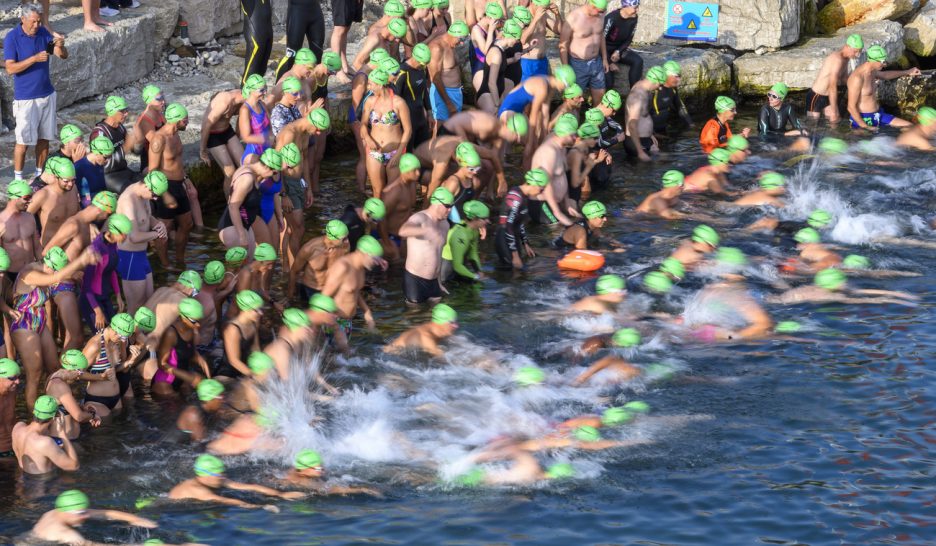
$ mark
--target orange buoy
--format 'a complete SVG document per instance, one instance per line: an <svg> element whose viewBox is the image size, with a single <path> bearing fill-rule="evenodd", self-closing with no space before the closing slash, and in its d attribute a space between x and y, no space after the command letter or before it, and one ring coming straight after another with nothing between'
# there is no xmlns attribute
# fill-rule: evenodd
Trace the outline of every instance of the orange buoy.
<svg viewBox="0 0 936 546"><path fill-rule="evenodd" d="M558 266L563 269L569 269L588 272L595 271L604 266L605 262L604 256L599 252L587 250L575 250L562 257L558 262Z"/></svg>

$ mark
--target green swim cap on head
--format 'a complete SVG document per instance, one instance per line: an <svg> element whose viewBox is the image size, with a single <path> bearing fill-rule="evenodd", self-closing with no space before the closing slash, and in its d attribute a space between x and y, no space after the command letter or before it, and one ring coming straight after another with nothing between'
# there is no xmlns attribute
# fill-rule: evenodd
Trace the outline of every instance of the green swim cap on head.
<svg viewBox="0 0 936 546"><path fill-rule="evenodd" d="M302 159L300 150L295 143L286 143L279 151L281 157L289 167L293 168L299 165Z"/></svg>
<svg viewBox="0 0 936 546"><path fill-rule="evenodd" d="M606 120L605 116L600 109L596 108L592 108L587 110L585 114L585 118L586 122L592 123L600 126Z"/></svg>
<svg viewBox="0 0 936 546"><path fill-rule="evenodd" d="M328 221L325 227L324 232L327 239L334 240L342 240L349 236L349 230L346 224L341 221L333 218L332 220Z"/></svg>
<svg viewBox="0 0 936 546"><path fill-rule="evenodd" d="M448 0L433 0L433 7L437 9L446 9L450 7L450 1Z"/></svg>
<svg viewBox="0 0 936 546"><path fill-rule="evenodd" d="M546 7L550 5L550 0L533 0L533 4L538 5L536 6Z"/></svg>
<svg viewBox="0 0 936 546"><path fill-rule="evenodd" d="M298 65L313 66L317 63L317 59L315 53L311 49L307 48L300 48L296 53L294 63ZM285 80L284 82L284 91L285 89Z"/></svg>
<svg viewBox="0 0 936 546"><path fill-rule="evenodd" d="M323 53L321 62L326 68L330 72L337 72L342 68L340 57L338 53L330 50Z"/></svg>
<svg viewBox="0 0 936 546"><path fill-rule="evenodd" d="M578 127L578 123L575 121L565 117L561 117L556 123L554 127L554 133L560 137L564 137L576 134Z"/></svg>
<svg viewBox="0 0 936 546"><path fill-rule="evenodd" d="M527 7L518 5L513 8L513 17L521 23L524 27L528 25L532 22L532 14Z"/></svg>
<svg viewBox="0 0 936 546"><path fill-rule="evenodd" d="M524 177L525 183L532 186L541 187L545 187L549 182L549 176L543 169L535 168L528 171L527 172Z"/></svg>
<svg viewBox="0 0 936 546"><path fill-rule="evenodd" d="M442 204L448 206L454 204L454 197L451 192L447 189L443 187L439 187L434 190L430 198L430 203L435 204Z"/></svg>
<svg viewBox="0 0 936 546"><path fill-rule="evenodd" d="M202 287L202 280L200 274L193 270L186 270L180 274L177 280L177 283L191 289L200 291Z"/></svg>
<svg viewBox="0 0 936 546"><path fill-rule="evenodd" d="M70 512L83 511L88 509L90 505L87 495L78 490L67 490L62 493L56 498L55 505L56 510L62 512Z"/></svg>
<svg viewBox="0 0 936 546"><path fill-rule="evenodd" d="M363 206L363 209L372 220L377 221L381 221L386 215L386 207L382 200L378 198L372 197L366 200Z"/></svg>
<svg viewBox="0 0 936 546"><path fill-rule="evenodd" d="M400 64L397 60L391 57L389 57L380 62L380 69L385 72L390 76L395 75L399 73L401 69Z"/></svg>
<svg viewBox="0 0 936 546"><path fill-rule="evenodd" d="M626 284L624 279L617 275L609 274L600 276L596 282L595 290L596 294L601 295L624 292L625 290Z"/></svg>
<svg viewBox="0 0 936 546"><path fill-rule="evenodd" d="M140 307L134 315L134 320L139 328L146 333L152 332L156 326L156 317L154 312L150 309L146 307Z"/></svg>
<svg viewBox="0 0 936 546"><path fill-rule="evenodd" d="M928 106L924 106L919 109L917 115L917 119L920 124L926 126L933 125L931 124L936 123L936 109Z"/></svg>
<svg viewBox="0 0 936 546"><path fill-rule="evenodd" d="M660 266L659 270L664 273L678 280L680 280L685 277L686 272L685 267L679 260L673 257L669 257L664 259Z"/></svg>
<svg viewBox="0 0 936 546"><path fill-rule="evenodd" d="M165 174L160 171L150 171L144 178L144 184L155 196L162 196L168 189L168 180Z"/></svg>
<svg viewBox="0 0 936 546"><path fill-rule="evenodd" d="M123 97L117 96L111 96L106 99L105 106L105 112L107 116L111 116L118 112L128 109L126 101Z"/></svg>
<svg viewBox="0 0 936 546"><path fill-rule="evenodd" d="M720 247L716 256L718 262L725 265L738 266L743 266L747 264L747 259L743 251L737 248L731 247Z"/></svg>
<svg viewBox="0 0 936 546"><path fill-rule="evenodd" d="M104 212L109 214L115 211L117 204L117 196L113 192L107 191L101 191L94 196L92 200L92 205Z"/></svg>
<svg viewBox="0 0 936 546"><path fill-rule="evenodd" d="M54 397L47 395L41 395L36 401L34 405L33 414L35 418L41 421L46 421L54 417L58 410L59 406L58 402Z"/></svg>
<svg viewBox="0 0 936 546"><path fill-rule="evenodd" d="M296 456L294 460L294 466L297 470L301 470L315 468L321 468L323 465L322 459L319 453L310 449L302 449Z"/></svg>
<svg viewBox="0 0 936 546"><path fill-rule="evenodd" d="M613 89L606 91L602 97L601 104L613 110L619 110L622 105L622 98L619 92Z"/></svg>
<svg viewBox="0 0 936 546"><path fill-rule="evenodd" d="M848 36L846 41L846 45L855 49L861 50L864 49L864 43L862 37L858 34L852 34Z"/></svg>
<svg viewBox="0 0 936 546"><path fill-rule="evenodd" d="M262 297L253 290L245 289L246 290L239 291L235 297L235 301L238 308L242 311L254 311L262 308L264 304Z"/></svg>
<svg viewBox="0 0 936 546"><path fill-rule="evenodd" d="M580 97L583 95L583 91L581 87L577 84L573 84L566 87L562 94L563 99L572 99Z"/></svg>
<svg viewBox="0 0 936 546"><path fill-rule="evenodd" d="M685 177L683 173L677 170L670 170L665 172L662 178L662 186L665 188L683 186Z"/></svg>
<svg viewBox="0 0 936 546"><path fill-rule="evenodd" d="M553 72L554 77L566 86L572 85L576 83L576 76L574 70L568 65L560 65L555 68Z"/></svg>
<svg viewBox="0 0 936 546"><path fill-rule="evenodd" d="M582 208L583 215L588 219L600 218L607 215L607 210L604 204L598 201L588 201Z"/></svg>
<svg viewBox="0 0 936 546"><path fill-rule="evenodd" d="M405 21L401 18L393 18L388 22L387 27L390 34L394 37L400 39L404 37L407 33L408 27Z"/></svg>
<svg viewBox="0 0 936 546"><path fill-rule="evenodd" d="M604 12L607 8L608 2L608 0L589 0L589 3L594 7Z"/></svg>
<svg viewBox="0 0 936 546"><path fill-rule="evenodd" d="M194 464L194 471L196 476L203 477L219 477L223 475L225 471L225 466L222 460L215 456L208 454L203 454L198 457Z"/></svg>
<svg viewBox="0 0 936 546"><path fill-rule="evenodd" d="M541 384L545 381L545 373L540 368L533 366L520 367L514 374L513 379L518 386L525 387L533 386Z"/></svg>
<svg viewBox="0 0 936 546"><path fill-rule="evenodd" d="M62 368L66 370L84 370L89 367L89 363L82 351L75 349L71 349L64 352L61 357L60 360Z"/></svg>
<svg viewBox="0 0 936 546"><path fill-rule="evenodd" d="M417 156L411 153L406 153L401 156L399 163L399 169L401 173L407 173L421 168L421 163Z"/></svg>
<svg viewBox="0 0 936 546"><path fill-rule="evenodd" d="M469 32L468 25L464 22L459 20L455 20L449 27L448 34L454 37L459 38L463 38L468 36Z"/></svg>
<svg viewBox="0 0 936 546"><path fill-rule="evenodd" d="M266 86L266 82L262 76L258 74L251 74L242 87L242 95L246 100L251 93L262 89Z"/></svg>
<svg viewBox="0 0 936 546"><path fill-rule="evenodd" d="M380 86L384 86L388 85L389 81L389 75L384 71L380 69L376 69L371 71L368 75L368 81L375 84Z"/></svg>
<svg viewBox="0 0 936 546"><path fill-rule="evenodd" d="M463 205L463 211L466 218L470 220L479 219L486 219L490 217L490 209L483 202L475 200L470 200Z"/></svg>
<svg viewBox="0 0 936 546"><path fill-rule="evenodd" d="M794 240L798 243L814 244L820 242L820 236L818 232L814 229L809 227L799 230L794 236Z"/></svg>
<svg viewBox="0 0 936 546"><path fill-rule="evenodd" d="M662 66L667 76L673 75L677 76L681 76L681 67L679 63L672 60L670 60L665 62Z"/></svg>
<svg viewBox="0 0 936 546"><path fill-rule="evenodd" d="M22 180L14 180L8 184L7 195L8 199L14 199L21 198L32 195L32 188L28 183Z"/></svg>
<svg viewBox="0 0 936 546"><path fill-rule="evenodd" d="M793 333L797 332L801 330L801 326L798 322L794 321L781 321L776 324L774 331L780 333Z"/></svg>
<svg viewBox="0 0 936 546"><path fill-rule="evenodd" d="M114 151L114 145L109 139L103 136L99 136L92 141L90 145L90 149L92 153L106 157L113 155Z"/></svg>
<svg viewBox="0 0 936 546"><path fill-rule="evenodd" d="M191 321L200 321L204 316L204 310L202 304L193 298L185 298L179 302L178 307L179 315Z"/></svg>
<svg viewBox="0 0 936 546"><path fill-rule="evenodd" d="M654 271L645 275L643 283L646 288L655 293L666 293L670 291L673 285L672 281L665 273L658 271Z"/></svg>
<svg viewBox="0 0 936 546"><path fill-rule="evenodd" d="M177 123L188 117L188 111L184 106L178 103L173 103L168 105L165 112L165 118L167 123Z"/></svg>
<svg viewBox="0 0 936 546"><path fill-rule="evenodd" d="M715 148L708 156L708 160L710 165L714 166L727 165L730 161L731 152L730 152L724 148Z"/></svg>
<svg viewBox="0 0 936 546"><path fill-rule="evenodd" d="M870 261L866 257L858 255L852 254L845 257L842 262L842 267L848 269L868 269L870 266Z"/></svg>
<svg viewBox="0 0 936 546"><path fill-rule="evenodd" d="M549 467L544 475L548 479L567 479L575 477L575 469L570 463L557 463Z"/></svg>
<svg viewBox="0 0 936 546"><path fill-rule="evenodd" d="M483 484L487 473L481 468L475 467L467 472L454 478L453 482L460 486L467 487L476 487Z"/></svg>
<svg viewBox="0 0 936 546"><path fill-rule="evenodd" d="M474 145L469 142L462 142L455 148L455 154L456 162L462 167L468 167L472 168L481 166L481 159Z"/></svg>
<svg viewBox="0 0 936 546"><path fill-rule="evenodd" d="M329 130L330 124L330 116L325 108L316 108L309 112L307 119L311 124L321 131Z"/></svg>
<svg viewBox="0 0 936 546"><path fill-rule="evenodd" d="M403 4L398 0L388 0L384 7L383 14L389 17L404 17L406 10Z"/></svg>
<svg viewBox="0 0 936 546"><path fill-rule="evenodd" d="M636 401L631 401L624 404L623 409L631 412L638 413L648 413L650 410L650 406L646 402L640 401L634 400Z"/></svg>
<svg viewBox="0 0 936 546"><path fill-rule="evenodd" d="M386 49L379 47L373 50L369 55L368 62L376 67L383 60L390 56Z"/></svg>
<svg viewBox="0 0 936 546"><path fill-rule="evenodd" d="M445 324L457 322L457 312L451 307L449 305L440 303L434 306L431 313L431 321L436 324Z"/></svg>
<svg viewBox="0 0 936 546"><path fill-rule="evenodd" d="M811 213L806 222L812 227L818 229L825 227L832 221L832 217L830 213L821 209L817 209Z"/></svg>
<svg viewBox="0 0 936 546"><path fill-rule="evenodd" d="M729 97L725 96L718 96L715 101L715 106L716 112L721 113L727 111L736 109L736 102Z"/></svg>
<svg viewBox="0 0 936 546"><path fill-rule="evenodd" d="M431 9L433 3L432 0L412 0L412 7L415 9Z"/></svg>
<svg viewBox="0 0 936 546"><path fill-rule="evenodd" d="M76 178L76 172L74 164L71 160L65 157L59 157L57 161L53 165L52 172L56 177L64 179Z"/></svg>
<svg viewBox="0 0 936 546"><path fill-rule="evenodd" d="M601 435L597 428L588 425L576 428L573 432L575 439L582 442L595 442L601 440Z"/></svg>
<svg viewBox="0 0 936 546"><path fill-rule="evenodd" d="M68 257L64 250L60 246L56 246L49 249L49 250L43 257L43 263L51 269L56 272L61 270L68 265L69 261Z"/></svg>
<svg viewBox="0 0 936 546"><path fill-rule="evenodd" d="M334 313L337 311L337 307L332 297L320 293L316 293L310 298L309 303L310 309L320 312L330 313Z"/></svg>
<svg viewBox="0 0 936 546"><path fill-rule="evenodd" d="M611 340L613 345L624 348L630 348L638 346L641 341L641 336L639 332L632 328L623 328L616 331L613 335Z"/></svg>
<svg viewBox="0 0 936 546"><path fill-rule="evenodd" d="M4 272L8 271L10 266L11 262L9 255L6 250L0 248L0 272Z"/></svg>
<svg viewBox="0 0 936 546"><path fill-rule="evenodd" d="M712 228L704 224L695 227L692 234L692 241L708 244L709 246L716 247L718 246L720 239L716 231Z"/></svg>
<svg viewBox="0 0 936 546"><path fill-rule="evenodd" d="M162 93L161 89L154 85L146 85L141 92L141 97L144 104L148 104L154 100L158 96Z"/></svg>
<svg viewBox="0 0 936 546"><path fill-rule="evenodd" d="M885 49L879 45L875 45L868 48L867 53L867 57L869 61L876 62L886 62L888 57L887 53Z"/></svg>
<svg viewBox="0 0 936 546"><path fill-rule="evenodd" d="M821 139L818 145L819 149L823 152L830 155L836 155L846 153L848 150L848 144L843 140L832 137L826 137Z"/></svg>
<svg viewBox="0 0 936 546"><path fill-rule="evenodd" d="M277 255L274 247L268 243L260 243L256 248L254 254L254 260L262 262L267 262L276 260Z"/></svg>
<svg viewBox="0 0 936 546"><path fill-rule="evenodd" d="M665 83L667 79L667 75L663 67L659 66L654 66L649 69L645 77L649 81L661 85Z"/></svg>
<svg viewBox="0 0 936 546"><path fill-rule="evenodd" d="M74 140L82 137L82 133L80 129L76 126L72 124L65 124L60 131L60 140L63 145L68 143Z"/></svg>
<svg viewBox="0 0 936 546"><path fill-rule="evenodd" d="M372 257L382 257L383 253L383 249L380 243L373 237L369 235L364 235L357 242L356 250Z"/></svg>
<svg viewBox="0 0 936 546"><path fill-rule="evenodd" d="M282 157L280 153L272 148L267 148L262 154L260 158L260 162L267 167L274 171L280 171L282 168Z"/></svg>
<svg viewBox="0 0 936 546"><path fill-rule="evenodd" d="M20 376L21 374L21 368L16 362L8 358L0 358L0 378L8 379Z"/></svg>
<svg viewBox="0 0 936 546"><path fill-rule="evenodd" d="M786 180L782 174L773 171L769 171L762 174L759 179L759 184L762 189L777 189L785 186Z"/></svg>
<svg viewBox="0 0 936 546"><path fill-rule="evenodd" d="M419 43L414 46L412 52L412 57L418 62L423 65L428 65L431 60L431 49L427 45L423 43Z"/></svg>
<svg viewBox="0 0 936 546"><path fill-rule="evenodd" d="M486 2L484 14L488 17L492 19L504 19L504 13L503 9L499 3L494 1Z"/></svg>
<svg viewBox="0 0 936 546"><path fill-rule="evenodd" d="M145 546L153 546L166 544L161 539L155 538L150 538L152 539L148 539L142 544Z"/></svg>
<svg viewBox="0 0 936 546"><path fill-rule="evenodd" d="M131 336L135 332L136 324L132 316L126 313L118 313L110 320L110 328L116 332L119 336L127 338Z"/></svg>
<svg viewBox="0 0 936 546"><path fill-rule="evenodd" d="M233 247L227 250L224 258L226 262L235 265L243 263L247 257L247 250L243 247Z"/></svg>
<svg viewBox="0 0 936 546"><path fill-rule="evenodd" d="M275 363L269 355L260 351L254 351L249 356L247 360L248 367L253 375L260 376L270 371L275 365Z"/></svg>
<svg viewBox="0 0 936 546"><path fill-rule="evenodd" d="M205 403L222 397L225 390L224 385L219 381L212 379L202 379L199 383L196 389L196 393L199 401Z"/></svg>
<svg viewBox="0 0 936 546"><path fill-rule="evenodd" d="M293 76L289 76L283 80L282 85L282 91L285 93L297 93L301 91L302 87L301 83L299 79Z"/></svg>
<svg viewBox="0 0 936 546"><path fill-rule="evenodd" d="M290 308L283 311L283 324L292 331L310 326L311 322L307 314L299 309L295 308Z"/></svg>
<svg viewBox="0 0 936 546"><path fill-rule="evenodd" d="M506 120L507 129L521 137L524 137L528 133L529 125L527 117L521 113L515 113Z"/></svg>
<svg viewBox="0 0 936 546"><path fill-rule="evenodd" d="M584 139L596 139L600 137L600 130L598 126L592 123L587 122L579 126L577 133L578 137Z"/></svg>
<svg viewBox="0 0 936 546"><path fill-rule="evenodd" d="M747 138L742 135L732 135L728 140L726 146L727 150L731 152L745 151L749 149L749 142Z"/></svg>
<svg viewBox="0 0 936 546"><path fill-rule="evenodd" d="M769 91L773 93L778 96L781 100L785 99L789 92L789 89L787 85L781 82L778 82L773 85Z"/></svg>
<svg viewBox="0 0 936 546"><path fill-rule="evenodd" d="M840 289L845 283L847 278L845 274L837 269L829 268L818 272L815 276L814 279L815 284L819 287L830 291Z"/></svg>
<svg viewBox="0 0 936 546"><path fill-rule="evenodd" d="M634 419L633 414L623 408L617 407L607 408L602 414L601 420L602 426L619 426L631 421Z"/></svg>

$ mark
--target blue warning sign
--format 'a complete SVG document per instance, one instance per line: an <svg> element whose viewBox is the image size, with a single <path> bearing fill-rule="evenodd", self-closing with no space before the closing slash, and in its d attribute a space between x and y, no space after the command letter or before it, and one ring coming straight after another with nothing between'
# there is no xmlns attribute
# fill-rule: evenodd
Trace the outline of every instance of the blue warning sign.
<svg viewBox="0 0 936 546"><path fill-rule="evenodd" d="M711 42L717 41L719 7L718 3L707 3L687 2L679 0L668 0L665 21L664 37L674 39Z"/></svg>

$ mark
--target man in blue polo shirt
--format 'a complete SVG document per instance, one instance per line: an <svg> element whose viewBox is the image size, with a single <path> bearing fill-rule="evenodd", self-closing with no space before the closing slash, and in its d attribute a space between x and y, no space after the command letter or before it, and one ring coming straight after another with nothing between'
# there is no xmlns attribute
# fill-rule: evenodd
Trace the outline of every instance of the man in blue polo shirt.
<svg viewBox="0 0 936 546"><path fill-rule="evenodd" d="M14 100L13 107L16 126L15 131L16 143L14 151L14 179L22 179L27 147L35 146L37 177L47 157L49 141L56 133L56 94L49 75L49 55L52 54L64 60L69 55L64 45L64 37L55 37L41 25L41 6L30 2L21 6L21 25L12 29L4 39L5 70L14 78Z"/></svg>

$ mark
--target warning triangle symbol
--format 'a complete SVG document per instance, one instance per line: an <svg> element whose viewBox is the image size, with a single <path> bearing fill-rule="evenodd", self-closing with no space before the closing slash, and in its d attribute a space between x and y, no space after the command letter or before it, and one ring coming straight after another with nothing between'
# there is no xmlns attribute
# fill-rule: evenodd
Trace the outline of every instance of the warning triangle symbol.
<svg viewBox="0 0 936 546"><path fill-rule="evenodd" d="M690 20L688 25L687 28L690 29L697 29L697 27L694 20Z"/></svg>
<svg viewBox="0 0 936 546"><path fill-rule="evenodd" d="M704 17L712 17L713 15L710 9L711 8L706 7L702 15Z"/></svg>

